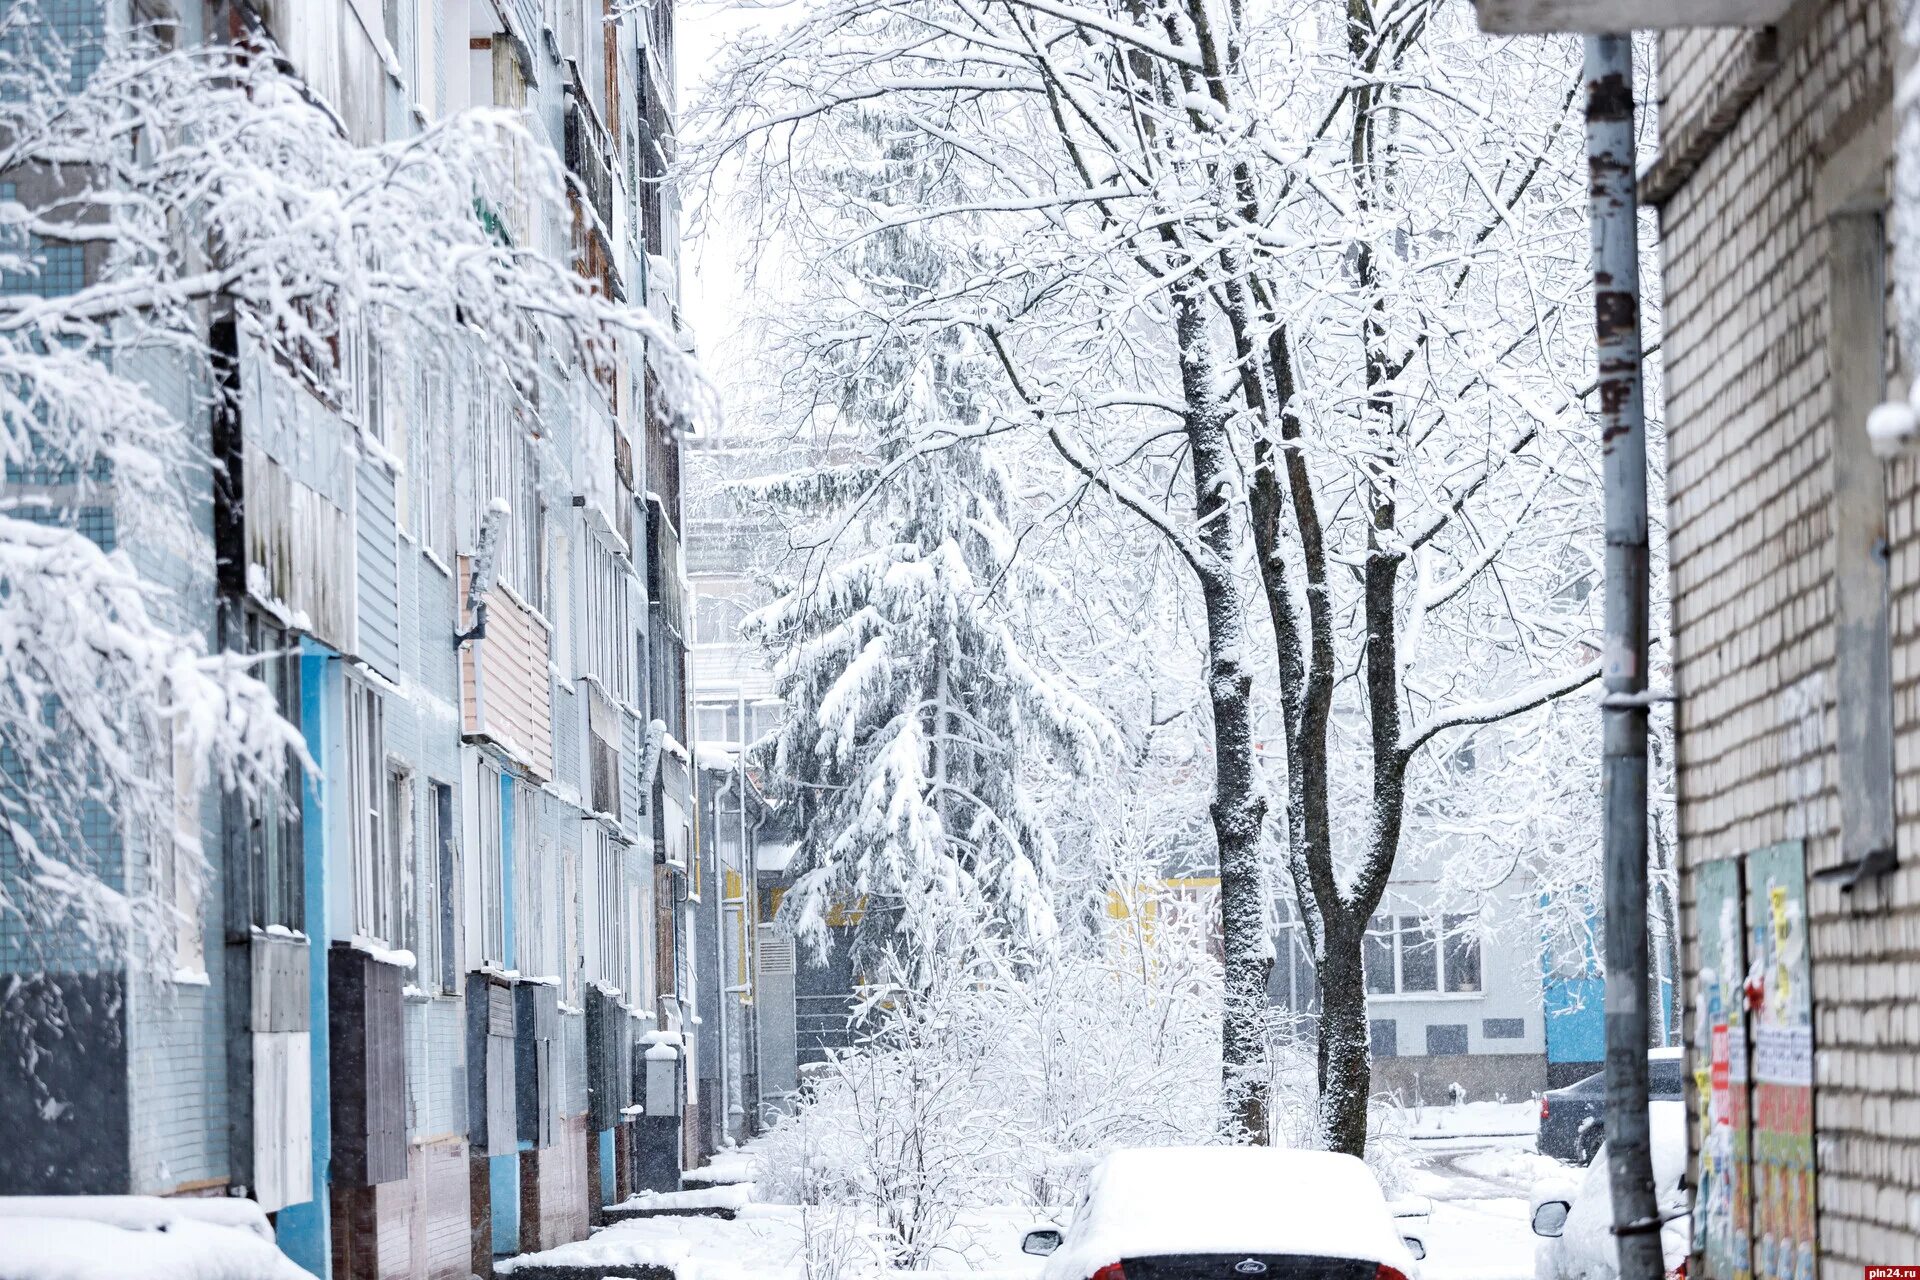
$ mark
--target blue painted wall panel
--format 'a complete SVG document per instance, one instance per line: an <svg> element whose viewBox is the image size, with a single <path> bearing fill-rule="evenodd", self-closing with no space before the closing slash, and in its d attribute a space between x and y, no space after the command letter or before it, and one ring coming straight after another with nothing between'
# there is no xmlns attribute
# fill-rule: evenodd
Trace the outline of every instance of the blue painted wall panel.
<svg viewBox="0 0 1920 1280"><path fill-rule="evenodd" d="M519 1254L519 1154L489 1157L489 1179L492 1216L492 1252L497 1255Z"/></svg>
<svg viewBox="0 0 1920 1280"><path fill-rule="evenodd" d="M1604 1016L1603 1000L1605 983L1602 977L1550 980L1545 983L1543 995L1548 1063L1600 1061L1605 1055Z"/></svg>
<svg viewBox="0 0 1920 1280"><path fill-rule="evenodd" d="M276 1236L283 1251L297 1264L319 1277L331 1275L328 1203L331 1132L330 1111L327 920L329 805L328 785L323 775L308 773L302 783L303 850L305 874L305 928L309 941L312 1078L312 1142L314 1201L284 1208L276 1217ZM302 729L310 756L324 762L335 730L331 715L340 695L341 668L330 650L309 640L302 642L301 705Z"/></svg>
<svg viewBox="0 0 1920 1280"><path fill-rule="evenodd" d="M601 1201L602 1205L615 1203L617 1193L615 1133L611 1128L599 1132L598 1137L600 1156Z"/></svg>

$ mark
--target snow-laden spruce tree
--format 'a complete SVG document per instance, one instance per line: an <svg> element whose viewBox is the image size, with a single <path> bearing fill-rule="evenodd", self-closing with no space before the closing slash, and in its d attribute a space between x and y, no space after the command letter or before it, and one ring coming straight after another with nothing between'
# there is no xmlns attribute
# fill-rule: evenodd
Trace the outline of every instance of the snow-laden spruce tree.
<svg viewBox="0 0 1920 1280"><path fill-rule="evenodd" d="M972 334L924 344L870 331L862 319L940 291L978 265L967 250L890 219L890 209L913 207L948 186L941 149L884 112L855 113L836 134L836 150L809 165L813 181L840 192L851 238L846 252L816 264L822 287L804 327L827 338L805 349L796 378L816 388L816 422L824 425L820 463L763 485L760 494L783 509L809 515L798 566L779 599L749 619L748 631L768 648L788 716L767 754L776 787L792 804L801 842L796 881L781 910L789 929L823 947L831 924L851 922L860 958L909 983L963 955L983 928L1036 946L1056 928L1049 887L1053 845L1033 784L1047 773L1082 774L1090 768L1107 731L1099 715L1027 654L1022 634L1038 583L1019 561L1008 486L988 438L991 407L987 359Z"/></svg>
<svg viewBox="0 0 1920 1280"><path fill-rule="evenodd" d="M457 113L404 140L359 146L284 67L268 42L175 47L168 31L101 29L82 43L63 44L36 0L18 0L0 15L0 440L8 475L0 510L0 917L1 924L52 951L77 932L104 963L172 932L172 906L153 881L108 863L170 841L179 875L201 866L196 822L177 818L178 793L209 784L259 796L303 750L245 658L209 651L205 622L140 568L128 545L210 566L211 548L193 523L209 484L208 434L219 354L208 339L212 321L229 318L327 396L344 402L353 373L339 355L350 340L416 353L437 352L468 379L494 378L526 390L622 343L656 336L670 354L678 347L646 314L600 298L566 262L505 241L485 209L514 201L553 207L564 197L558 164L513 112ZM84 536L77 516L90 507L110 508L119 535L112 549Z"/></svg>
<svg viewBox="0 0 1920 1280"><path fill-rule="evenodd" d="M797 245L834 220L835 189L795 180L849 114L881 110L944 157L945 186L906 208L848 210L972 246L976 268L840 324L923 352L968 339L989 349L1002 377L997 430L1040 443L1077 472L1080 487L1155 530L1187 569L1202 628L1223 956L1223 1131L1258 1141L1270 1134L1261 1068L1267 1052L1271 903L1282 889L1297 898L1321 985L1318 1140L1354 1154L1364 1150L1370 1077L1363 941L1401 850L1410 787L1480 726L1524 715L1593 679L1597 616L1588 598L1566 589L1565 548L1600 536L1588 394L1591 354L1576 54L1569 41L1486 41L1466 6L1431 0L1292 0L1224 6L1193 0L1098 7L1038 0L983 7L949 0L850 0L816 6L786 33L742 41L708 98L706 162L733 164Z"/></svg>

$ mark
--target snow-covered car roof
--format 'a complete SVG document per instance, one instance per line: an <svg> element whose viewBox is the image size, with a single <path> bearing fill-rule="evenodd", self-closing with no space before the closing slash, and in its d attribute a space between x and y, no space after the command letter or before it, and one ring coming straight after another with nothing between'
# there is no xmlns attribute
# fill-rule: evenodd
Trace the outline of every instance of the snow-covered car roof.
<svg viewBox="0 0 1920 1280"><path fill-rule="evenodd" d="M135 1196L77 1196L73 1197L0 1197L0 1280L124 1280L135 1275L146 1280L312 1280L276 1247L272 1227L255 1202L243 1199L165 1199Z"/></svg>
<svg viewBox="0 0 1920 1280"><path fill-rule="evenodd" d="M1112 1153L1092 1170L1085 1201L1043 1274L1050 1280L1081 1280L1106 1265L1129 1258L1200 1254L1294 1255L1360 1259L1388 1264L1412 1276L1414 1267L1375 1178L1360 1159L1334 1153L1250 1147L1132 1148Z"/></svg>

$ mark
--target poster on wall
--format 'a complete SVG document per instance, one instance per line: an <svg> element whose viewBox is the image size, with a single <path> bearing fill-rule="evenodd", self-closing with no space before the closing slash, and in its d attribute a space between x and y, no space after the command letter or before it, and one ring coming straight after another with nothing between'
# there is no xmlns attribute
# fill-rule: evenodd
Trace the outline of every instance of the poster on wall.
<svg viewBox="0 0 1920 1280"><path fill-rule="evenodd" d="M1753 1273L1757 1280L1815 1280L1815 1177L1813 1127L1813 1039L1804 846L1791 841L1749 854L1746 860L1747 967L1743 992L1752 1046L1752 1121L1751 1148Z"/></svg>
<svg viewBox="0 0 1920 1280"><path fill-rule="evenodd" d="M1740 859L1704 863L1695 874L1701 952L1692 1067L1697 1108L1695 1144L1700 1159L1694 1223L1696 1252L1700 1253L1705 1280L1749 1280L1751 1276L1748 1091L1744 985L1747 972L1745 914Z"/></svg>

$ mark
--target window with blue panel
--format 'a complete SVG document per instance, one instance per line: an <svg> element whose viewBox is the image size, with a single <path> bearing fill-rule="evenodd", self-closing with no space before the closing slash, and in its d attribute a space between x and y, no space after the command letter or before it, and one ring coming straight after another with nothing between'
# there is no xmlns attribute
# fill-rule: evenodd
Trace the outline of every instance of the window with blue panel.
<svg viewBox="0 0 1920 1280"><path fill-rule="evenodd" d="M38 430L29 430L30 455L5 462L6 485L15 490L13 515L39 523L75 529L109 552L118 545L113 509L105 505L79 505L84 494L72 492L83 485L107 485L112 479L112 464L105 456L79 457L66 442L49 438ZM76 293L86 285L85 251L80 245L50 244L35 238L0 270L0 294L58 297ZM4 182L0 184L0 202L18 199L17 183ZM4 227L0 227L0 253L11 248ZM49 491L38 494L16 492L35 488Z"/></svg>
<svg viewBox="0 0 1920 1280"><path fill-rule="evenodd" d="M30 242L25 255L25 261L19 268L0 271L0 290L10 295L31 295L50 298L67 296L78 292L85 284L84 249L79 245L51 243L36 238Z"/></svg>
<svg viewBox="0 0 1920 1280"><path fill-rule="evenodd" d="M106 0L38 0L34 15L37 20L24 26L8 38L9 52L31 51L42 65L67 69L67 87L76 91L84 87L102 61L106 31Z"/></svg>
<svg viewBox="0 0 1920 1280"><path fill-rule="evenodd" d="M7 514L21 520L51 527L71 528L93 541L103 552L111 552L117 548L117 529L113 510L109 507L89 505L75 509L63 505L50 496L44 502L35 502L24 495L14 494L17 505ZM8 479L10 484L21 484L10 473Z"/></svg>

